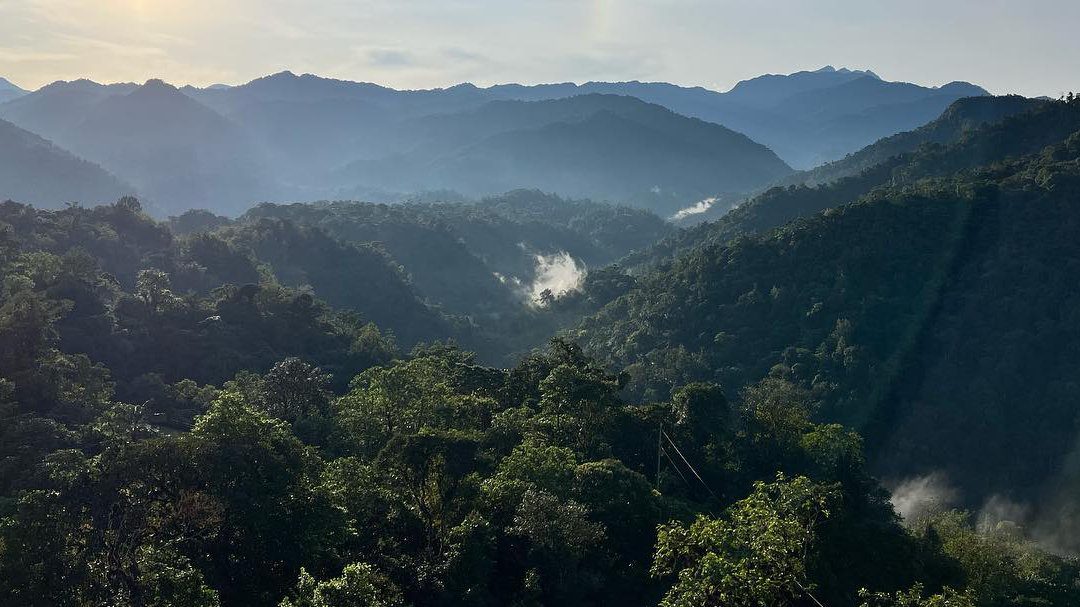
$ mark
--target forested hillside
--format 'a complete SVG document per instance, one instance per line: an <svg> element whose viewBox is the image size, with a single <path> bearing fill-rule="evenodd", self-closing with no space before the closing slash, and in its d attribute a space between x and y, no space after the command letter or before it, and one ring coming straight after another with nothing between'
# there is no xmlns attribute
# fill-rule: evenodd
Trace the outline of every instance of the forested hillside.
<svg viewBox="0 0 1080 607"><path fill-rule="evenodd" d="M522 190L472 203L409 203L394 205L341 202L306 205L261 205L249 211L240 221L268 217L286 218L305 225L317 226L341 240L356 243L378 243L406 270L422 294L453 312L477 315L505 313L532 298L533 285L542 286L544 278L537 275L545 260L565 252L581 272L607 265L631 252L644 249L673 230L659 218L644 211L584 201L565 200L536 191Z"/></svg>
<svg viewBox="0 0 1080 607"><path fill-rule="evenodd" d="M260 250L261 232L301 259L310 252L272 218L179 239L126 198L113 206L42 213L10 202L2 206L0 324L0 595L25 607L92 604L212 606L227 605L571 605L736 604L937 605L1071 604L1080 598L1078 563L1049 555L1004 527L980 533L963 514L941 512L902 528L884 492L866 472L859 436L841 427L812 422L815 394L786 379L771 377L730 400L716 384L689 384L650 405L631 404L619 396L629 376L608 371L562 339L507 369L482 367L467 353L445 344L420 348L407 355L355 314L338 313L309 294L279 286L239 246ZM321 244L335 255L359 255Z"/></svg>
<svg viewBox="0 0 1080 607"><path fill-rule="evenodd" d="M1063 104L1010 97L992 97L963 100L957 103L938 119L915 131L884 139L848 158L812 171L795 174L793 184L775 187L751 199L713 221L679 232L650 250L626 260L629 266L666 259L704 243L725 243L740 235L761 233L824 210L852 202L879 187L897 187L930 177L943 176L1038 151L1065 138L1080 127L1080 116Z"/></svg>
<svg viewBox="0 0 1080 607"><path fill-rule="evenodd" d="M1056 102L965 137L953 147L920 152L893 174L931 175L922 179L900 179L896 186L877 189L854 204L833 209L761 235L697 247L641 278L631 292L613 302L575 332L590 350L631 371L631 393L648 400L663 398L676 386L707 379L724 385L729 396L768 377L794 382L814 395L815 419L841 422L864 434L875 470L894 479L941 472L960 490L955 500L976 508L995 498L1017 506L1012 514L1039 528L1052 543L1072 546L1072 527L1074 501L1059 496L1077 490L1068 463L1080 432L1074 408L1079 399L1074 351L1080 328L1075 316L1080 180L1080 104ZM1059 142L1030 155L1005 158L1055 137ZM994 157L1002 159L980 168L965 168ZM950 176L933 177L949 169L964 169Z"/></svg>
<svg viewBox="0 0 1080 607"><path fill-rule="evenodd" d="M24 338L57 338L62 349L85 356L69 371L95 373L94 363L107 366L123 391L146 382L171 384L188 378L200 384L223 382L242 370L263 368L289 355L302 355L329 369L355 366L358 361L379 360L381 351L395 347L357 314L336 313L304 290L284 288L238 243L205 233L178 240L163 226L144 216L137 201L127 197L114 205L47 212L8 202L0 207L10 290L20 288L23 273L32 278L39 296L8 300L12 322L28 322L24 336L4 342L10 356L31 371L36 363L21 350ZM383 290L349 303L372 314L395 312L393 327L423 326L431 312L416 312L419 302L384 301L392 291L392 280L383 277ZM376 335L375 354L366 351L365 339ZM367 263L394 271L383 258ZM4 375L19 386L19 375ZM337 244L333 252L340 257L344 248Z"/></svg>
<svg viewBox="0 0 1080 607"><path fill-rule="evenodd" d="M1044 104L1046 100L1032 99L1016 95L1004 96L979 96L963 98L954 102L938 117L914 130L901 132L885 137L866 147L841 159L808 170L795 173L783 180L786 184L810 186L829 183L847 177L856 175L893 157L917 151L921 146L935 144L946 145L954 143L985 125L997 123L1011 116L1029 111Z"/></svg>
<svg viewBox="0 0 1080 607"><path fill-rule="evenodd" d="M477 202L410 202L392 205L342 201L284 205L261 204L234 221L199 210L170 219L170 229L186 235L208 232L250 253L286 286L308 288L334 306L352 310L390 330L408 346L423 338L455 338L488 363L510 364L557 331L570 326L628 289L628 279L620 270L604 266L671 233L671 227L648 211L581 200L569 200L535 191L520 190ZM379 285L388 292L372 291L372 285Z"/></svg>

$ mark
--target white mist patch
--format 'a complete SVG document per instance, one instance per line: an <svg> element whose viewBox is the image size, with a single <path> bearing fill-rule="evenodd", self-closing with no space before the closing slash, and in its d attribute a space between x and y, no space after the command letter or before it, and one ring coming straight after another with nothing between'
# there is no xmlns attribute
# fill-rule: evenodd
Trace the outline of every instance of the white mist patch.
<svg viewBox="0 0 1080 607"><path fill-rule="evenodd" d="M567 293L578 290L586 274L586 269L584 265L579 265L568 252L563 251L550 255L535 255L536 264L535 277L532 283L527 286L525 293L531 305L546 305L545 291L555 298Z"/></svg>
<svg viewBox="0 0 1080 607"><path fill-rule="evenodd" d="M906 520L910 522L924 515L947 508L956 502L959 497L959 492L948 481L944 474L938 472L934 472L923 476L908 478L894 485L891 491L892 495L890 499L897 512Z"/></svg>
<svg viewBox="0 0 1080 607"><path fill-rule="evenodd" d="M709 197L698 202L677 212L669 218L672 221L678 221L694 215L705 213L718 201L718 197Z"/></svg>
<svg viewBox="0 0 1080 607"><path fill-rule="evenodd" d="M986 500L978 514L975 527L980 531L986 533L995 531L1003 525L1010 525L1020 527L1024 527L1029 516L1030 508L1025 504L1013 501L1003 496L995 494Z"/></svg>

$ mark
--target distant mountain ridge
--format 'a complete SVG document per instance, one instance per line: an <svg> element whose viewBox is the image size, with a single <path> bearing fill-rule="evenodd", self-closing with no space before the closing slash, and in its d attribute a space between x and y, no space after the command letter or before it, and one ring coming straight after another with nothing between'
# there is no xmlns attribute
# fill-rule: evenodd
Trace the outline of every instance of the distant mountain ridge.
<svg viewBox="0 0 1080 607"><path fill-rule="evenodd" d="M252 100L348 99L397 106L396 111L411 115L434 111L451 112L471 108L494 99L541 101L594 93L632 96L687 116L721 124L769 147L795 168L809 168L854 152L882 137L915 128L937 117L951 102L963 97L989 95L985 89L960 80L937 87L886 81L872 71L828 67L784 75L770 74L742 81L726 92L655 82L612 82L560 83L531 85L505 84L482 88L466 83L443 89L401 91L370 83L344 81L283 72L225 90L185 88L185 92L226 113Z"/></svg>
<svg viewBox="0 0 1080 607"><path fill-rule="evenodd" d="M766 74L737 83L727 94L743 103L770 103L774 100L798 93L841 84L866 76L874 79L882 80L877 74L868 70L851 70L847 68L836 69L830 65L817 70L797 72L790 74Z"/></svg>
<svg viewBox="0 0 1080 607"><path fill-rule="evenodd" d="M628 97L608 95L587 95L536 102L494 101L468 112L425 117L405 126L405 150L386 161L353 163L337 175L342 183L361 182L387 188L412 189L452 189L475 196L522 187L567 193L571 196L620 199L663 210L670 208L669 193L682 201L721 192L741 191L790 172L790 168L764 146L721 126L678 115L665 108Z"/></svg>
<svg viewBox="0 0 1080 607"><path fill-rule="evenodd" d="M825 67L821 70L798 72L788 75L766 75L738 83L730 91L723 93L699 87L687 88L664 83L626 82L589 82L581 85L569 84L525 86L503 85L486 89L508 98L540 99L586 93L623 94L664 106L678 113L723 125L769 147L795 168L807 168L842 157L886 136L922 125L936 117L952 102L963 97L987 95L986 89L964 82L954 82L935 88L900 82L887 82L872 72Z"/></svg>
<svg viewBox="0 0 1080 607"><path fill-rule="evenodd" d="M57 140L56 135L61 134L67 129L75 127L83 114L96 104L113 95L126 94L134 90L138 85L128 83L104 85L85 79L71 81L58 81L0 106L0 116L27 129L53 140Z"/></svg>
<svg viewBox="0 0 1080 607"><path fill-rule="evenodd" d="M172 209L211 205L220 211L236 213L250 205L252 200L269 193L257 146L251 145L240 127L214 111L160 80L151 80L142 85L128 84L101 85L86 79L70 82L58 82L0 106L0 117L47 138L80 156L103 166L132 183L148 201L148 209L163 214Z"/></svg>
<svg viewBox="0 0 1080 607"><path fill-rule="evenodd" d="M199 206L234 215L258 202L332 198L402 199L413 193L431 190L455 190L477 198L517 188L538 188L568 196L624 201L667 214L700 197L755 189L792 172L770 149L732 130L624 96L596 95L528 102L500 98L471 85L428 91L398 91L373 84L342 81L284 72L232 88L180 89L156 79L141 85L102 85L85 80L57 83L0 106L0 116L36 132L130 180L141 192L149 210L163 216Z"/></svg>
<svg viewBox="0 0 1080 607"><path fill-rule="evenodd" d="M85 80L58 82L0 104L0 117L57 143L136 185L150 211L163 215L201 206L232 215L258 202L345 198L397 200L428 190L452 190L478 197L521 187L545 189L566 196L625 201L667 215L705 198L755 192L789 173L791 165L802 168L843 157L884 136L915 128L937 117L954 99L986 93L972 84L953 83L937 88L885 81L872 72L827 67L820 70L764 76L741 82L726 93L662 83L638 82L494 86L483 89L468 83L442 89L401 91L379 85L280 72L238 86L174 87L161 81L104 85ZM533 111L526 101L554 107L588 106L588 114ZM640 99L632 116L625 109L634 104L619 97ZM590 103L572 100L592 95Z"/></svg>
<svg viewBox="0 0 1080 607"><path fill-rule="evenodd" d="M123 196L134 193L134 189L98 166L79 158L45 139L0 119L0 201L12 200L48 208L70 203L94 204L114 201Z"/></svg>

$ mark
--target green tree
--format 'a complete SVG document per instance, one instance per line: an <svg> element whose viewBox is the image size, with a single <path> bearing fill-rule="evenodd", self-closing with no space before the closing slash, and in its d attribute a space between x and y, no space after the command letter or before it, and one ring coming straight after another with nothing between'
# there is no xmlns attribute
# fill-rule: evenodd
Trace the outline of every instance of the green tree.
<svg viewBox="0 0 1080 607"><path fill-rule="evenodd" d="M177 304L178 298L173 294L171 282L168 274L158 269L145 269L138 272L135 289L135 294L142 299L149 309L155 313L162 313Z"/></svg>
<svg viewBox="0 0 1080 607"><path fill-rule="evenodd" d="M807 577L808 561L814 548L817 525L829 515L837 495L835 487L818 484L802 476L789 480L779 475L774 483L757 482L751 495L732 506L726 516L716 519L700 515L690 526L674 523L660 527L652 571L656 576L674 576L677 580L661 602L664 607L756 607L764 605L781 605L798 597L813 600L811 581Z"/></svg>
<svg viewBox="0 0 1080 607"><path fill-rule="evenodd" d="M404 607L405 603L400 591L394 584L370 565L365 563L353 563L345 567L339 577L321 581L317 580L302 568L295 588L290 597L281 601L280 607Z"/></svg>
<svg viewBox="0 0 1080 607"><path fill-rule="evenodd" d="M288 425L257 410L239 394L225 390L182 442L191 486L220 504L224 523L190 555L205 573L210 584L221 591L223 603L267 601L279 597L299 572L302 565L327 561L344 539L346 528L343 517L319 482L324 465L313 449L305 446L291 431Z"/></svg>

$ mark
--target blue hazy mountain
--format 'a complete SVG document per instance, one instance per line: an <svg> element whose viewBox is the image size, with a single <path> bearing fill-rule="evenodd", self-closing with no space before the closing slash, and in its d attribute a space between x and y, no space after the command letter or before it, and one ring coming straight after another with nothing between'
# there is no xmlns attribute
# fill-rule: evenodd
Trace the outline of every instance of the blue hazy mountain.
<svg viewBox="0 0 1080 607"><path fill-rule="evenodd" d="M741 192L790 173L790 168L767 148L725 127L680 115L665 108L630 97L610 95L585 95L563 99L531 102L497 101L466 112L431 116L402 123L400 152L385 159L354 162L335 174L338 184L365 183L388 189L410 190L453 189L468 195L479 196L521 187L560 192L573 196L624 200L668 213L678 200L694 199L722 192Z"/></svg>
<svg viewBox="0 0 1080 607"><path fill-rule="evenodd" d="M163 213L195 207L207 207L230 213L239 212L253 201L278 192L258 147L250 142L242 129L231 121L160 80L152 80L143 85L124 84L107 86L81 80L54 84L0 106L0 116L49 139L78 155L100 165L134 185L144 197L150 210Z"/></svg>
<svg viewBox="0 0 1080 607"><path fill-rule="evenodd" d="M172 213L199 206L233 214L257 202L345 197L393 200L431 189L452 190L476 197L521 187L546 189L558 194L624 201L668 214L708 197L754 193L790 173L789 165L802 168L843 157L878 139L926 124L958 98L985 94L982 88L959 82L936 88L882 80L873 72L826 68L817 71L763 76L740 83L727 92L643 82L477 86L464 84L442 89L398 90L376 84L281 72L237 86L175 87L159 81L105 85L86 80L55 83L0 104L1 117L101 166L138 188L152 212Z"/></svg>
<svg viewBox="0 0 1080 607"><path fill-rule="evenodd" d="M78 157L48 141L9 122L0 119L0 201L13 200L46 208L56 208L70 202L90 204L110 203L125 195L134 194L134 188L97 166Z"/></svg>
<svg viewBox="0 0 1080 607"><path fill-rule="evenodd" d="M364 114L370 121L383 123L407 116L464 111L495 99L530 101L550 100L595 93L631 96L665 107L677 113L725 126L767 146L791 165L802 169L840 158L886 136L913 129L937 117L952 102L963 97L987 95L981 87L958 81L937 88L884 80L871 71L827 68L784 75L766 75L740 82L729 91L720 92L699 87L684 87L662 82L600 82L527 85L509 84L480 88L466 83L443 89L401 91L371 83L353 82L283 72L224 90L184 89L187 93L228 115L268 105L280 114L290 103L312 104L334 116L347 101L364 104ZM375 117L373 107L381 109L385 114ZM379 143L378 135L365 141Z"/></svg>
<svg viewBox="0 0 1080 607"><path fill-rule="evenodd" d="M24 90L3 77L0 77L0 103L12 100L25 95L29 91Z"/></svg>
<svg viewBox="0 0 1080 607"><path fill-rule="evenodd" d="M792 172L771 150L730 129L622 95L590 95L534 102L499 99L500 95L469 85L423 91L399 91L374 84L343 81L283 72L234 87L177 88L155 79L143 85L103 85L84 80L57 83L0 106L0 116L41 135L125 178L139 189L151 211L167 214L198 206L233 214L257 202L342 197L398 199L415 192L444 188L479 197L518 188L539 188L563 195L625 201L669 213L701 197L756 189Z"/></svg>
<svg viewBox="0 0 1080 607"><path fill-rule="evenodd" d="M798 72L790 75L766 75L740 82L729 91L723 93L699 87L681 87L665 83L636 82L590 82L579 85L569 83L537 86L503 85L486 89L499 97L517 99L549 99L585 93L599 93L628 95L667 107L675 112L724 125L768 146L792 166L803 169L840 158L888 135L913 129L935 118L958 98L988 94L983 88L963 82L955 82L936 88L883 80L872 72L833 68L829 66L819 70Z"/></svg>
<svg viewBox="0 0 1080 607"><path fill-rule="evenodd" d="M0 117L10 121L28 130L54 141L63 141L68 131L78 126L84 116L92 107L111 96L131 93L138 86L131 83L104 85L85 79L72 81L61 81L50 84L36 91L0 105Z"/></svg>

